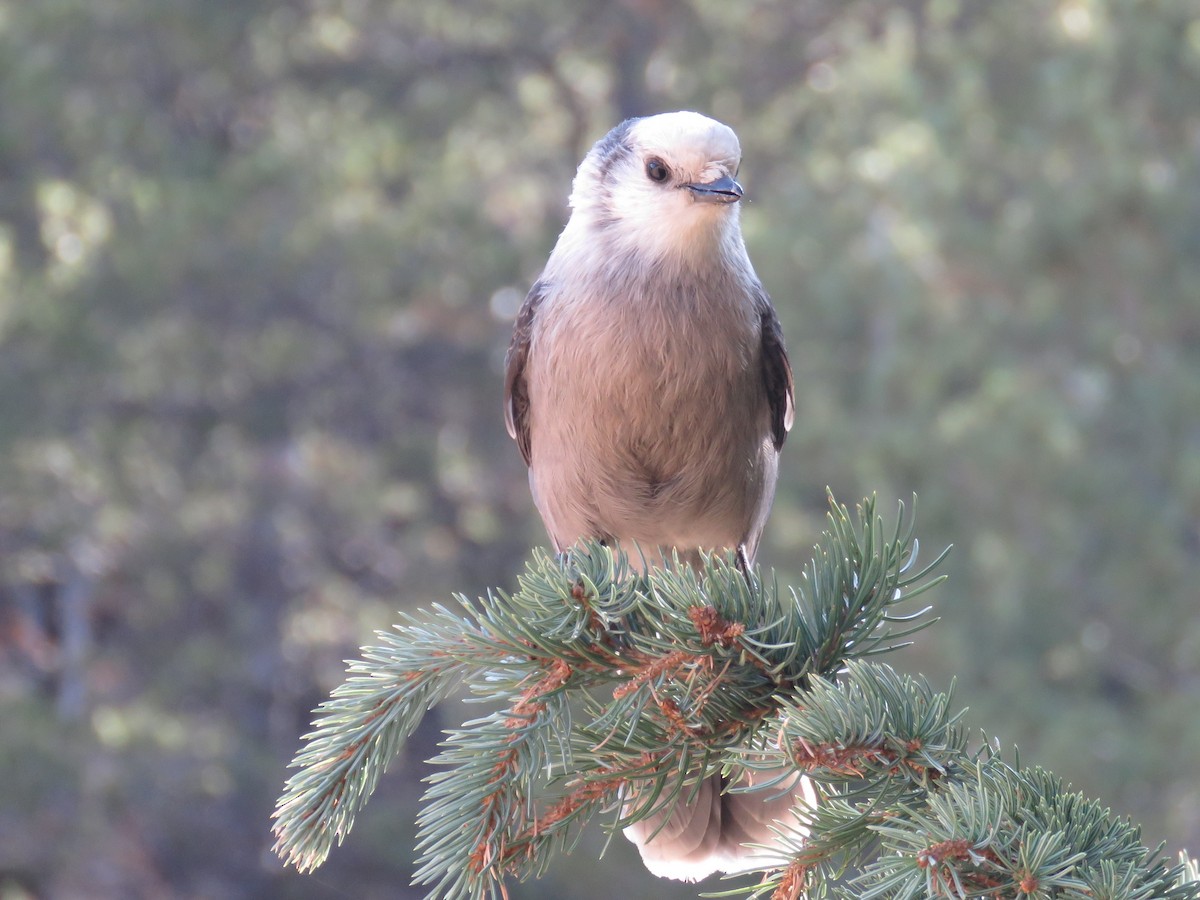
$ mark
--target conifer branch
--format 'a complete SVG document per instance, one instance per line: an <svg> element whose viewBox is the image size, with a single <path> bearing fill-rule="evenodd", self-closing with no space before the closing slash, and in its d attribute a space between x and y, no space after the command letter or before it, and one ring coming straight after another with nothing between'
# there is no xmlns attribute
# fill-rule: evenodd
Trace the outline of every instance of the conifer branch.
<svg viewBox="0 0 1200 900"><path fill-rule="evenodd" d="M506 898L506 879L538 877L556 855L570 851L584 824L600 812L611 829L625 826L684 800L699 778L720 770L772 772L749 781L764 791L782 783L779 771L805 774L821 787L818 808L794 812L804 829L779 825L793 860L739 893L771 898L994 896L1200 898L1183 862L1172 869L1140 845L1137 830L1076 796L1044 772L1012 769L991 751L968 751L961 712L952 711L950 697L873 660L931 621L926 609L902 614L898 606L942 580L915 566L917 544L903 507L890 533L867 500L854 515L831 500L829 525L798 587L782 594L773 580L739 570L732 558L707 558L698 570L674 559L641 574L606 547L589 543L559 557L536 552L513 593L498 591L405 619L351 665L346 682L321 706L275 813L276 852L302 871L317 867L346 835L384 770L429 707L463 688L496 704L494 710L447 733L419 817L417 881L447 900Z"/></svg>
<svg viewBox="0 0 1200 900"><path fill-rule="evenodd" d="M788 761L822 784L821 807L802 815L810 838L792 847L793 863L749 889L734 892L756 897L787 898L803 882L808 897L873 898L1064 897L1115 900L1178 900L1200 897L1200 886L1182 865L1171 867L1141 844L1139 829L1079 795L1043 769L1015 769L990 749L968 752L961 712L951 712L949 695L932 692L921 680L900 675L880 663L852 661L840 681L817 678L803 697L781 707L775 740L738 749L741 767L773 770ZM848 868L858 872L843 888L837 882Z"/></svg>

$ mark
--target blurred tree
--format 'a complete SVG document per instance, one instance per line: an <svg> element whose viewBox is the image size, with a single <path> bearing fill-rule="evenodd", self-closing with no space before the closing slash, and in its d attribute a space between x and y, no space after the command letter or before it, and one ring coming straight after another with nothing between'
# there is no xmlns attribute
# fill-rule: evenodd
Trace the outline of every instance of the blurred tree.
<svg viewBox="0 0 1200 900"><path fill-rule="evenodd" d="M331 896L323 882L284 875L268 857L268 810L309 709L342 677L342 660L396 609L511 580L540 531L499 414L499 367L513 313L562 225L571 172L588 145L622 116L692 106L730 122L743 138L749 250L780 308L800 384L800 410L763 556L791 578L819 529L827 483L842 495L920 496L928 542L956 541L943 621L906 660L941 686L955 673L975 717L1078 786L1145 822L1149 840L1200 846L1197 577L1200 566L1200 11L1193 0L1035 0L1019 7L980 0L691 2L342 2L0 1L0 744L0 885L36 896ZM397 895L408 881L417 760L432 754L437 734L424 734L355 837L322 872L356 896ZM602 863L605 893L649 891L638 869ZM524 896L594 897L566 868Z"/></svg>

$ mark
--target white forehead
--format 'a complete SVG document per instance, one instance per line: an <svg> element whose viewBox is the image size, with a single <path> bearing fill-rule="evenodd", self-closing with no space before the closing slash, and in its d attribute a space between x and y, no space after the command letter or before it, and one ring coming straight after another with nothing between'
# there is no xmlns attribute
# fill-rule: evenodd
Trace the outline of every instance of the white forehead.
<svg viewBox="0 0 1200 900"><path fill-rule="evenodd" d="M691 164L701 167L707 162L722 162L735 170L741 155L739 142L733 130L724 124L695 112L681 111L647 117L634 121L629 133L630 143L647 154L658 153L678 163Z"/></svg>

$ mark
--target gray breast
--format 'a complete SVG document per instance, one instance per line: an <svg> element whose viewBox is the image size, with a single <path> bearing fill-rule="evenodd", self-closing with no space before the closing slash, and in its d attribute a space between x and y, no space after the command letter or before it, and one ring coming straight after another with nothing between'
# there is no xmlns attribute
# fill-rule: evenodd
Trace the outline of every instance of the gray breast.
<svg viewBox="0 0 1200 900"><path fill-rule="evenodd" d="M757 320L741 299L729 295L729 282L704 285L656 284L651 280L622 291L570 293L560 289L542 307L530 354L532 460L530 476L536 502L557 545L565 547L581 537L609 537L644 545L713 548L732 547L744 540L774 482L774 450L769 446L770 416L762 380Z"/></svg>

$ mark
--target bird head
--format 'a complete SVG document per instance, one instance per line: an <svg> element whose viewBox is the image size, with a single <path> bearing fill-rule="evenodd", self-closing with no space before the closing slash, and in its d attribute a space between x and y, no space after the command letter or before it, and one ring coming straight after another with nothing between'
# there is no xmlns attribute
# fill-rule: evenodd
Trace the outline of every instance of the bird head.
<svg viewBox="0 0 1200 900"><path fill-rule="evenodd" d="M579 168L571 197L572 217L569 228L580 230L579 239L599 240L612 252L662 259L709 256L725 241L741 247L737 205L744 192L736 180L741 150L735 133L726 125L694 112L681 111L624 121L596 143Z"/></svg>

